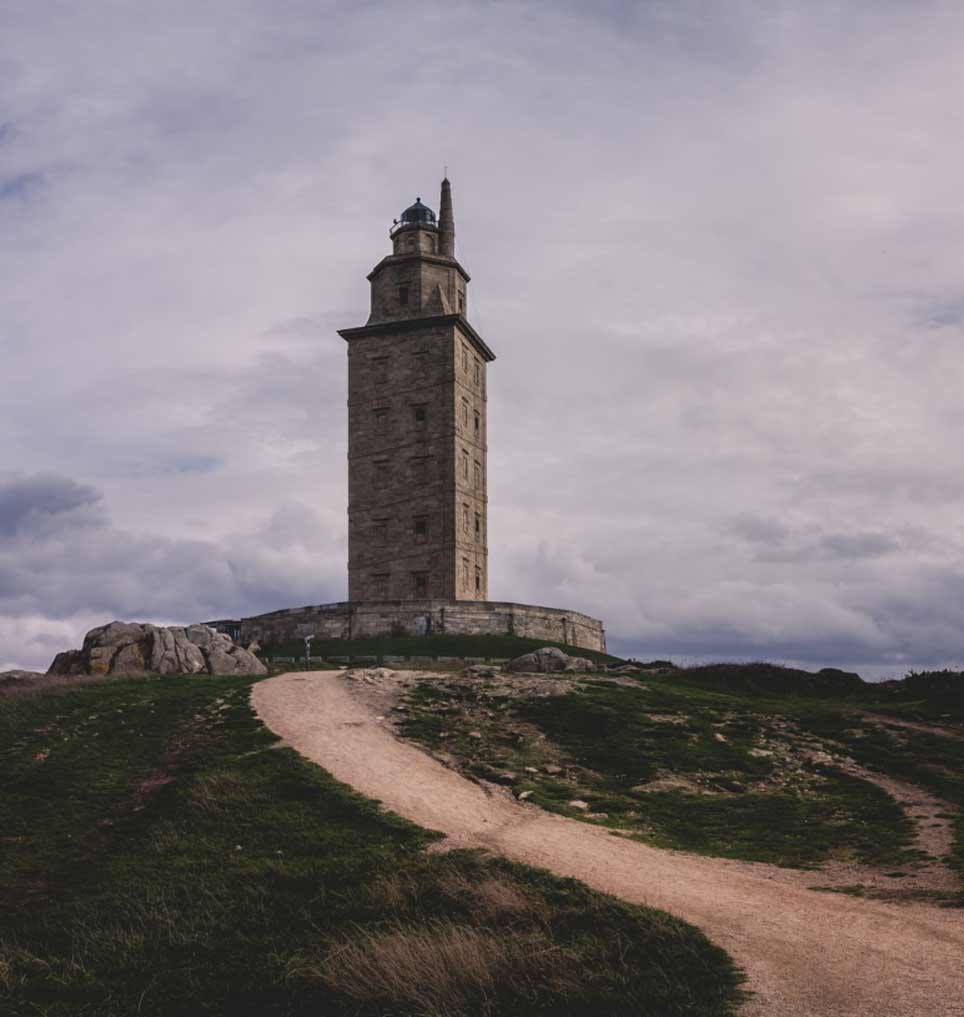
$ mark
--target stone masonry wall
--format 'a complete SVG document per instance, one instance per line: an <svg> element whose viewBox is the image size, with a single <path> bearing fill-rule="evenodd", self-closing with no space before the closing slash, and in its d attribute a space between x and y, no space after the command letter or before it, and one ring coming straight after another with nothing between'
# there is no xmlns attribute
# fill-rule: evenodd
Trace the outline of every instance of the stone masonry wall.
<svg viewBox="0 0 964 1017"><path fill-rule="evenodd" d="M421 599L485 600L487 595L486 400L485 360L453 320L423 319L417 326L398 331L353 333L349 343L349 594L352 601Z"/></svg>
<svg viewBox="0 0 964 1017"><path fill-rule="evenodd" d="M441 325L392 335L365 335L349 342L349 595L352 600L414 598L416 578L425 585L424 595L455 597L451 549L455 520L451 496L453 464L450 450L452 350L452 328Z"/></svg>
<svg viewBox="0 0 964 1017"><path fill-rule="evenodd" d="M441 600L374 602L345 602L288 609L232 622L219 622L217 627L234 626L239 629L242 644L254 639L263 645L303 638L310 634L320 638L349 639L376 636L437 634L486 635L511 635L562 642L573 646L606 652L605 630L601 621L575 611L507 602L461 602Z"/></svg>

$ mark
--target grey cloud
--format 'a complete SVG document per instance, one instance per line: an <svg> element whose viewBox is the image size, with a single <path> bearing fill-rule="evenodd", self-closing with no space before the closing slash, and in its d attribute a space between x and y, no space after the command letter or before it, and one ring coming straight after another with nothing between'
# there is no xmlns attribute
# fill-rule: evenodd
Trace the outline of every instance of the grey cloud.
<svg viewBox="0 0 964 1017"><path fill-rule="evenodd" d="M960 326L964 321L964 296L958 294L941 299L933 299L917 309L915 315L917 322L928 328L934 329Z"/></svg>
<svg viewBox="0 0 964 1017"><path fill-rule="evenodd" d="M29 477L7 482L0 491L0 518L10 521L0 545L0 615L9 619L46 617L53 623L77 617L121 618L189 622L215 616L251 614L270 609L294 596L301 603L340 599L342 554L337 535L333 537L306 506L282 501L274 513L249 532L232 532L219 541L176 539L128 532L113 525L105 511L86 519L80 530L74 514L102 501L97 491L64 478Z"/></svg>
<svg viewBox="0 0 964 1017"><path fill-rule="evenodd" d="M778 520L770 518L764 518L748 513L733 517L725 522L725 530L752 544L761 544L769 546L778 546L783 544L789 535L790 531L788 527Z"/></svg>
<svg viewBox="0 0 964 1017"><path fill-rule="evenodd" d="M387 225L414 196L434 187L446 159L454 182L460 254L471 276L470 317L497 352L489 387L491 595L574 607L605 617L614 645L667 654L921 663L964 646L943 603L957 588L933 570L961 560L964 486L958 439L964 371L958 326L964 227L958 209L964 140L945 128L964 79L959 53L964 14L958 6L787 3L765 17L756 3L459 4L339 5L218 1L139 7L25 7L0 38L6 81L0 105L1 179L47 170L43 201L0 201L0 336L4 368L4 445L15 467L86 479L104 497L20 521L1 541L3 658L110 614L231 614L344 596L346 352L334 329L366 320L368 270L388 251ZM64 541L68 523L85 537Z"/></svg>
<svg viewBox="0 0 964 1017"><path fill-rule="evenodd" d="M765 547L757 553L757 560L761 562L820 566L828 562L844 562L876 558L897 553L904 547L903 542L898 537L877 532L827 533L816 539L804 539L788 545Z"/></svg>
<svg viewBox="0 0 964 1017"><path fill-rule="evenodd" d="M956 502L964 499L964 479L955 471L943 469L937 464L931 467L923 467L917 464L909 464L898 467L883 465L873 468L856 465L852 468L824 468L802 477L788 480L787 485L799 498L831 497L836 498L862 497L916 503L937 503Z"/></svg>
<svg viewBox="0 0 964 1017"><path fill-rule="evenodd" d="M30 476L18 475L0 476L0 538L11 538L20 534L72 529L99 523L103 517L100 504L102 496L94 488L76 483L69 478L50 473Z"/></svg>
<svg viewBox="0 0 964 1017"><path fill-rule="evenodd" d="M893 553L899 550L901 546L900 542L892 537L879 533L857 533L853 534L834 534L823 537L820 542L820 549L826 558L846 560L879 556Z"/></svg>

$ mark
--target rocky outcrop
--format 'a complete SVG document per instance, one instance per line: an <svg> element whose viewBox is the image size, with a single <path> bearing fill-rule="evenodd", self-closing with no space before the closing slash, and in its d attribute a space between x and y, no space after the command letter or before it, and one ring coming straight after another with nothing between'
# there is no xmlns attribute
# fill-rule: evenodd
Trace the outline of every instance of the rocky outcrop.
<svg viewBox="0 0 964 1017"><path fill-rule="evenodd" d="M259 675L268 673L266 667L254 654L234 643L228 636L202 624L183 627L161 627L143 623L128 623L115 621L87 632L82 649L65 651L56 656L47 674L84 674L128 676L188 674L243 675Z"/></svg>
<svg viewBox="0 0 964 1017"><path fill-rule="evenodd" d="M545 647L535 651L524 654L508 662L505 666L505 671L516 672L544 673L559 672L583 672L596 670L596 664L589 659L570 656L563 651L555 647Z"/></svg>

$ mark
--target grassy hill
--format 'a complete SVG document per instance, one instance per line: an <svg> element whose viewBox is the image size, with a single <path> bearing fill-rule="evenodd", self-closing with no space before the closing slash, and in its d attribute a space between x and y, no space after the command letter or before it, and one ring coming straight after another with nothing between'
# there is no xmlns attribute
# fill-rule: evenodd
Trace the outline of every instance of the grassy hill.
<svg viewBox="0 0 964 1017"><path fill-rule="evenodd" d="M816 870L839 863L856 866L891 896L934 897L949 903L964 903L963 897L946 889L964 869L964 729L908 725L907 715L926 713L926 698L895 703L893 693L867 692L842 673L796 679L767 665L726 665L719 668L673 669L616 678L562 676L488 685L459 678L422 681L404 702L402 733L453 760L468 776L504 785L546 809L622 831L658 846ZM943 802L930 825L953 827L953 842L945 858L928 857L922 849L921 826L894 795L895 780ZM945 870L942 893L919 889L928 882L911 878L923 866L931 877ZM888 700L874 707L875 695Z"/></svg>
<svg viewBox="0 0 964 1017"><path fill-rule="evenodd" d="M250 678L169 678L94 682L0 701L0 1014L21 1017L109 1017L193 1015L412 1017L657 1014L714 1017L732 1012L740 979L726 955L693 928L660 912L628 906L546 873L468 853L425 854L433 835L378 810L275 741L249 710Z"/></svg>
<svg viewBox="0 0 964 1017"><path fill-rule="evenodd" d="M435 835L387 815L278 743L249 710L249 678L59 680L38 693L0 698L0 1016L95 1017L246 1014L374 1017L726 1015L741 998L740 977L727 957L695 929L662 913L621 904L571 881L467 852L425 853ZM680 669L664 664L635 674L471 679L441 668L402 693L399 730L477 780L503 785L541 807L660 846L808 869L814 885L846 892L962 907L964 897L951 881L929 890L918 874L964 872L964 726L957 712L961 675L918 676L884 687L866 686L843 672L808 674L761 664ZM351 645L354 651L423 657L512 656L542 642L432 637ZM938 858L922 849L921 824L893 794L893 781L941 800L949 848ZM842 865L851 883L827 875Z"/></svg>

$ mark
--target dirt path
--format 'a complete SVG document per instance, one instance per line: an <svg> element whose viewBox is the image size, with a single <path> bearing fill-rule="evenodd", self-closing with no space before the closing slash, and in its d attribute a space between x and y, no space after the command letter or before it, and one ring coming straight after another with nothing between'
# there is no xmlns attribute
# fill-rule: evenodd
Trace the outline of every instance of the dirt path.
<svg viewBox="0 0 964 1017"><path fill-rule="evenodd" d="M295 749L365 795L422 826L445 833L455 846L480 847L573 878L625 900L662 908L700 927L744 968L757 995L744 1012L755 1017L950 1017L964 1014L964 913L906 904L900 906L807 890L796 873L769 866L657 850L577 821L566 819L485 791L411 745L398 740L361 698L351 693L340 671L280 675L255 685L251 699L260 718Z"/></svg>
<svg viewBox="0 0 964 1017"><path fill-rule="evenodd" d="M910 730L920 733L932 734L940 737L953 739L959 741L964 739L964 726L959 727L930 724L893 717L889 715L869 712L861 712L856 714L860 719L885 728Z"/></svg>
<svg viewBox="0 0 964 1017"><path fill-rule="evenodd" d="M917 786L870 770L849 760L843 762L837 761L833 764L843 772L878 786L895 800L914 824L916 831L914 845L925 856L924 860L906 865L907 874L902 884L927 889L951 892L958 889L958 877L942 861L951 855L954 841L953 812L955 807ZM867 885L888 886L887 877L879 873L872 874L866 866L860 868L857 879L850 878L850 882L861 882Z"/></svg>
<svg viewBox="0 0 964 1017"><path fill-rule="evenodd" d="M878 786L897 802L915 826L914 846L924 857L900 865L899 882L895 883L894 872L853 861L842 862L830 861L821 866L819 873L812 875L810 882L825 887L844 887L858 885L888 894L894 899L920 891L954 893L960 889L960 877L944 863L953 852L954 838L953 816L954 806L917 786L865 768L849 758L838 755L831 758L826 751L833 747L822 743L822 751L808 753L809 759L819 762L828 762L839 771Z"/></svg>

